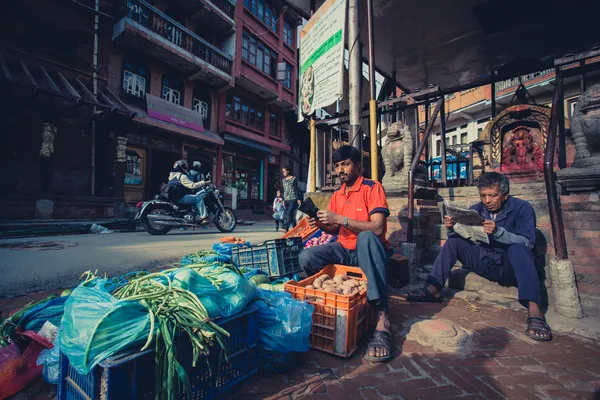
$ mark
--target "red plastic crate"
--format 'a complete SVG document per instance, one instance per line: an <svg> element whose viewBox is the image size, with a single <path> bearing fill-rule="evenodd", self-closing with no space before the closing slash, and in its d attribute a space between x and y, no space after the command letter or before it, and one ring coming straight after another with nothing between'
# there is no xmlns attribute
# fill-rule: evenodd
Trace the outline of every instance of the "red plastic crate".
<svg viewBox="0 0 600 400"><path fill-rule="evenodd" d="M301 237L303 241L315 233L318 229L318 227L308 229L303 235L299 235L304 229L309 227L308 220L307 218L302 218L304 219L300 220L297 226L291 229L280 238L297 237Z"/></svg>
<svg viewBox="0 0 600 400"><path fill-rule="evenodd" d="M349 357L354 353L360 341L365 335L374 320L374 311L368 303L366 292L347 295L328 293L318 290L305 288L311 285L317 277L326 274L332 278L338 275L346 275L353 278L366 281L366 277L360 268L341 265L327 265L319 273L299 282L291 281L285 283L284 290L292 294L295 299L307 301L314 306L312 329L310 335L310 347L343 357Z"/></svg>

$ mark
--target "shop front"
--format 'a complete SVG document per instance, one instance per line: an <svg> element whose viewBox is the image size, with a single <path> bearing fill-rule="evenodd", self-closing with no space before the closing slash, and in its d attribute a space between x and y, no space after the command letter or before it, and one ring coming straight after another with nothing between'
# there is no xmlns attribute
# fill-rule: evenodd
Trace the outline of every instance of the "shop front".
<svg viewBox="0 0 600 400"><path fill-rule="evenodd" d="M245 209L260 207L267 201L266 197L266 181L268 157L271 151L269 147L256 142L229 134L225 134L226 145L223 151L222 166L223 175L222 178L222 184L225 188L225 193L231 194L234 188L237 192L237 198L238 208Z"/></svg>

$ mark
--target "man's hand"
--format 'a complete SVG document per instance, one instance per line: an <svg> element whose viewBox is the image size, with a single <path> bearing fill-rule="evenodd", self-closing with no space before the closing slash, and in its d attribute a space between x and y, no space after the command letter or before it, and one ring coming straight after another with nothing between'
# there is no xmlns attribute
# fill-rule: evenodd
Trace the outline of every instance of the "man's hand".
<svg viewBox="0 0 600 400"><path fill-rule="evenodd" d="M484 231L486 234L491 235L493 234L496 229L496 224L494 221L490 220L485 220L483 223Z"/></svg>
<svg viewBox="0 0 600 400"><path fill-rule="evenodd" d="M314 218L310 217L307 218L309 226L312 228L314 228L318 226L318 220Z"/></svg>
<svg viewBox="0 0 600 400"><path fill-rule="evenodd" d="M327 210L320 210L317 214L318 219L322 224L331 225L335 224L339 225L343 224L343 216L334 212Z"/></svg>
<svg viewBox="0 0 600 400"><path fill-rule="evenodd" d="M200 188L201 187L205 187L207 183L206 181L203 180L199 181Z"/></svg>
<svg viewBox="0 0 600 400"><path fill-rule="evenodd" d="M298 207L299 206L302 204L301 200L297 200Z"/></svg>
<svg viewBox="0 0 600 400"><path fill-rule="evenodd" d="M444 216L444 222L443 220L444 226L448 229L453 229L454 224L456 223L452 218L447 215Z"/></svg>

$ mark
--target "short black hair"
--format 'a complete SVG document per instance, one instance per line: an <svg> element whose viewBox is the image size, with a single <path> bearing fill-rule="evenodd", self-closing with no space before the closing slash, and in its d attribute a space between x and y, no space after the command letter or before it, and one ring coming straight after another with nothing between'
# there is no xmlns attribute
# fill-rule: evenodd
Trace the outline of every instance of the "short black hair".
<svg viewBox="0 0 600 400"><path fill-rule="evenodd" d="M347 159L351 159L355 163L360 163L361 159L361 155L359 150L355 147L348 145L344 145L335 150L332 157L332 160L334 164Z"/></svg>
<svg viewBox="0 0 600 400"><path fill-rule="evenodd" d="M487 172L482 174L479 178L477 185L478 190L485 188L489 188L498 185L500 192L504 195L509 194L510 190L510 186L509 181L506 175L495 172Z"/></svg>

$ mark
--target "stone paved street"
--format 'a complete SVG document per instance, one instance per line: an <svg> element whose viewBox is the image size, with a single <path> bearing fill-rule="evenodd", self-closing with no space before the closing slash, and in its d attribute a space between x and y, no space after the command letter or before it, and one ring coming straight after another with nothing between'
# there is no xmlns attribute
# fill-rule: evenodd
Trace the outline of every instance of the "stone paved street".
<svg viewBox="0 0 600 400"><path fill-rule="evenodd" d="M369 365L361 359L367 346L365 342L351 358L345 360L317 351L311 351L303 357L297 368L290 373L281 375L262 374L244 385L232 398L251 399L445 399L455 398L466 399L600 399L600 345L557 334L551 343L538 343L523 335L526 313L482 304L480 312L468 311L466 303L458 299L440 304L410 304L397 299L391 301L391 317L396 340L395 344L397 357L387 365ZM462 355L442 352L403 337L414 321L423 318L443 318L471 332L471 337Z"/></svg>
<svg viewBox="0 0 600 400"><path fill-rule="evenodd" d="M352 357L344 360L313 349L303 356L294 370L285 374L260 373L235 391L229 393L225 398L286 400L291 399L456 399L580 399L591 400L600 398L600 344L556 333L551 343L538 343L523 335L526 313L479 303L480 312L469 311L467 303L457 298L441 304L410 304L392 295L390 312L395 336L396 358L386 365L369 365L361 359L367 346L364 341ZM443 352L404 337L414 322L430 318L448 320L469 333L470 337L458 354ZM55 387L39 382L10 400L51 399L55 396ZM18 307L34 298L45 296L48 292L0 301L0 311Z"/></svg>

